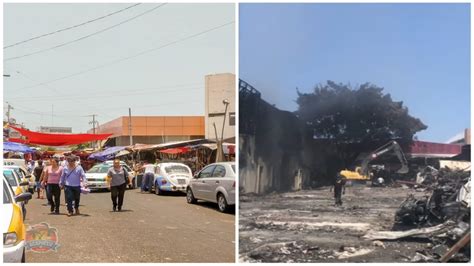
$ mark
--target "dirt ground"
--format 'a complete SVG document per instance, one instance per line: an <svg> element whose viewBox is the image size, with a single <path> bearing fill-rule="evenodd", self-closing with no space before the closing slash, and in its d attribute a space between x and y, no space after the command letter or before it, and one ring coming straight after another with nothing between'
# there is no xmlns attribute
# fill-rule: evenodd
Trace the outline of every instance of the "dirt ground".
<svg viewBox="0 0 474 266"><path fill-rule="evenodd" d="M335 207L333 194L328 187L318 189L262 196L240 195L240 219L239 261L244 262L409 262L416 255L416 251L430 248L432 244L423 240L371 241L360 238L369 230L393 230L395 212L410 193L416 196L423 196L426 192L418 192L413 189L405 188L383 188L360 186L346 187L342 207Z"/></svg>

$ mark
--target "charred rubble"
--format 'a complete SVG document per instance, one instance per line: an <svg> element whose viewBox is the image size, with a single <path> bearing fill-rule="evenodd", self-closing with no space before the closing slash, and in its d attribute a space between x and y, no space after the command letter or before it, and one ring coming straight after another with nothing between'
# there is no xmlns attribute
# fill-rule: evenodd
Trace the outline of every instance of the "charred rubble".
<svg viewBox="0 0 474 266"><path fill-rule="evenodd" d="M429 166L418 175L418 185L430 193L423 198L417 198L411 194L407 198L401 205L395 216L395 221L394 230L399 231L416 228L414 230L430 229L438 227L441 228L425 234L425 240L433 242L432 249L422 250L412 261L438 261L441 259L452 261L470 261L470 244L466 243L460 243L463 245L460 250L448 258L443 258L450 248L457 244L461 240L468 235L470 236L470 171L454 170L447 168L440 169L439 171ZM420 238L420 235L409 235L404 237Z"/></svg>

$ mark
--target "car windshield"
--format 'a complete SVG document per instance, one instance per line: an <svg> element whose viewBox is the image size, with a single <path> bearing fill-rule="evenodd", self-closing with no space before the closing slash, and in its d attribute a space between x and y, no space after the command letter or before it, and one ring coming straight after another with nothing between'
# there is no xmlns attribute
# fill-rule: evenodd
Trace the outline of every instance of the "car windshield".
<svg viewBox="0 0 474 266"><path fill-rule="evenodd" d="M12 203L12 200L10 192L8 191L9 189L9 185L4 182L3 185L3 204L8 204Z"/></svg>
<svg viewBox="0 0 474 266"><path fill-rule="evenodd" d="M24 178L25 177L22 172L21 172L19 168L13 168L13 169L17 175L21 178Z"/></svg>
<svg viewBox="0 0 474 266"><path fill-rule="evenodd" d="M86 172L89 173L107 173L111 166L109 165L95 165L97 166L94 166L90 169Z"/></svg>
<svg viewBox="0 0 474 266"><path fill-rule="evenodd" d="M190 172L187 167L179 165L173 165L165 167L165 169L166 173L171 174L190 174Z"/></svg>
<svg viewBox="0 0 474 266"><path fill-rule="evenodd" d="M8 183L12 186L17 186L16 178L15 175L12 170L4 170L3 173L4 177L7 179Z"/></svg>
<svg viewBox="0 0 474 266"><path fill-rule="evenodd" d="M236 172L235 167L235 165L231 165L231 167L234 173Z"/></svg>

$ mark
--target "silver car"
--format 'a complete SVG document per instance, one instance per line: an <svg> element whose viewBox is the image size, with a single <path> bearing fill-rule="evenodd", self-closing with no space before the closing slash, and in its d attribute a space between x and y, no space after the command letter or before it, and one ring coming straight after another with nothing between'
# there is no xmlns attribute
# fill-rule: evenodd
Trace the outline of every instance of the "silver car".
<svg viewBox="0 0 474 266"><path fill-rule="evenodd" d="M228 211L232 205L235 205L235 183L236 179L235 168L235 162L222 162L211 164L205 167L193 177L190 181L186 191L187 202L193 204L197 202L197 200L202 200L217 203L219 211L224 212Z"/></svg>

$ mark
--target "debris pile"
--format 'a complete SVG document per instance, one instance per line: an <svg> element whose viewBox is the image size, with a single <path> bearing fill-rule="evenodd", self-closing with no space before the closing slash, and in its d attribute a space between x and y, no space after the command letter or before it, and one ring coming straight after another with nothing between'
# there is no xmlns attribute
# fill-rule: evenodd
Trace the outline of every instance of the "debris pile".
<svg viewBox="0 0 474 266"><path fill-rule="evenodd" d="M372 240L382 240L380 239L392 240L404 238L423 239L432 243L432 247L424 250L419 250L411 260L412 262L445 261L459 261L461 262L470 261L470 172L458 170L451 170L448 168L444 168L438 171L435 169L427 169L417 176L417 183L422 184L427 186L431 193L421 198L417 198L410 194L402 204L396 213L394 229L417 228L412 230L402 231L370 232L363 237Z"/></svg>
<svg viewBox="0 0 474 266"><path fill-rule="evenodd" d="M430 175L430 179L423 180L436 180L430 186L431 194L425 197L418 199L411 195L402 203L396 214L396 223L410 226L429 226L439 224L448 220L461 221L470 221L470 172L459 171L455 171L448 169L440 169L442 170L425 172Z"/></svg>

